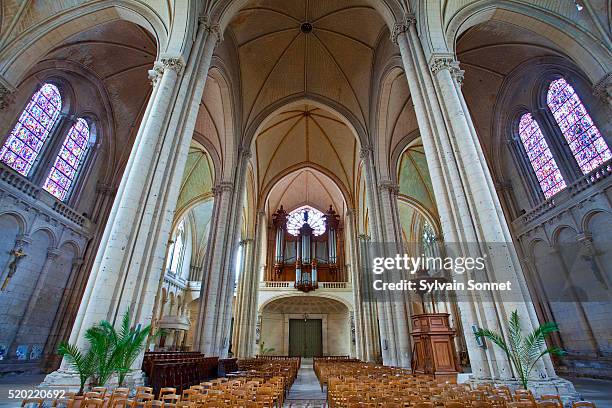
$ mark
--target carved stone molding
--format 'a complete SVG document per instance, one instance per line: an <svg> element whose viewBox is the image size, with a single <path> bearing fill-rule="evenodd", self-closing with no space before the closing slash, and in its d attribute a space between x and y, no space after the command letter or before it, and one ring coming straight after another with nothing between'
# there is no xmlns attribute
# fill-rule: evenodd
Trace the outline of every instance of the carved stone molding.
<svg viewBox="0 0 612 408"><path fill-rule="evenodd" d="M410 26L416 24L416 18L414 14L410 13L405 16L403 21L397 22L394 25L391 31L390 38L394 44L398 44L397 40L400 35L408 31Z"/></svg>
<svg viewBox="0 0 612 408"><path fill-rule="evenodd" d="M605 102L612 105L612 72L609 72L593 86L593 91L594 95L600 98Z"/></svg>

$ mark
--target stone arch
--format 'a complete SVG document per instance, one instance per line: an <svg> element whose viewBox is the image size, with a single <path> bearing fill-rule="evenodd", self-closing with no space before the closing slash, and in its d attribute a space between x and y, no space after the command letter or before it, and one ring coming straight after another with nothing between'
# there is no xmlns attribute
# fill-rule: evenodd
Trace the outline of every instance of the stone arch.
<svg viewBox="0 0 612 408"><path fill-rule="evenodd" d="M491 19L501 20L527 29L540 35L558 45L587 75L594 85L610 71L610 55L608 50L594 37L568 20L560 16L520 2L482 0L477 2L473 2L457 11L447 24L444 33L446 44L449 50L455 50L456 41L461 34L471 27Z"/></svg>
<svg viewBox="0 0 612 408"><path fill-rule="evenodd" d="M39 233L43 233L44 234L48 237L49 241L49 248L56 248L57 246L58 239L57 235L54 231L47 227L38 227L40 228L35 228L31 233L30 235L33 236Z"/></svg>
<svg viewBox="0 0 612 408"><path fill-rule="evenodd" d="M5 218L12 219L16 224L18 228L18 234L26 234L29 230L29 226L27 221L23 215L15 211L10 210L6 211L0 212L0 219Z"/></svg>
<svg viewBox="0 0 612 408"><path fill-rule="evenodd" d="M607 215L612 217L612 212L607 209L602 208L598 209L592 210L586 213L582 218L580 225L581 231L585 232L590 230L589 225L594 217L595 217L601 214L607 214Z"/></svg>
<svg viewBox="0 0 612 408"><path fill-rule="evenodd" d="M267 120L286 107L303 103L311 104L315 106L331 112L341 118L344 122L354 134L360 146L371 146L367 130L355 116L348 109L334 101L319 95L310 94L306 95L301 94L299 95L293 95L276 101L261 111L253 121L248 125L244 134L244 141L243 146L251 146L262 129Z"/></svg>
<svg viewBox="0 0 612 408"><path fill-rule="evenodd" d="M276 184L287 177L296 172L303 169L312 169L323 174L325 176L340 190L345 201L346 205L352 205L353 201L353 198L348 189L340 180L338 177L324 167L313 163L300 163L295 165L278 174L263 187L260 194L259 203L267 203L270 193Z"/></svg>
<svg viewBox="0 0 612 408"><path fill-rule="evenodd" d="M149 31L156 39L158 51L165 48L169 41L167 24L152 7L143 2L132 0L106 0L106 1L90 4L84 4L79 7L69 10L54 18L50 18L36 24L22 33L8 45L4 49L0 54L0 74L10 86L16 87L23 75L48 52L67 38L77 33L100 24L116 20L125 20L140 26Z"/></svg>
<svg viewBox="0 0 612 408"><path fill-rule="evenodd" d="M332 294L326 293L318 293L314 295L298 294L290 293L292 294L281 294L270 298L260 304L258 311L261 314L265 307L275 301L282 299L298 296L313 297L317 297L334 300L342 304L346 307L349 312L354 309L352 304L346 300Z"/></svg>

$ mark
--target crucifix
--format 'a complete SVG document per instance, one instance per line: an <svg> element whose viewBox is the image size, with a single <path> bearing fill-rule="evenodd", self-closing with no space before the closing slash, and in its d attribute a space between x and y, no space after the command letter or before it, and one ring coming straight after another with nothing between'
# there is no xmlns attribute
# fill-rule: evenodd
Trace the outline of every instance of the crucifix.
<svg viewBox="0 0 612 408"><path fill-rule="evenodd" d="M18 263L23 259L26 255L22 248L19 248L10 250L10 254L14 257L9 263L7 267L8 272L6 277L3 282L2 287L1 285L0 291L4 291L6 288L9 282L16 272Z"/></svg>

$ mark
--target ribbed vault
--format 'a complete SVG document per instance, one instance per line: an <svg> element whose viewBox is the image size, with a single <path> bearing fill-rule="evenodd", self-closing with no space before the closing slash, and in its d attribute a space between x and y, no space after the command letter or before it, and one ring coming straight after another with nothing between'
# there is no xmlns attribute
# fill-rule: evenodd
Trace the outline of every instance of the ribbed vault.
<svg viewBox="0 0 612 408"><path fill-rule="evenodd" d="M267 186L275 183L282 177L293 170L308 167L319 170L333 176L336 182L340 183L345 191L351 192L354 181L357 156L357 141L353 132L339 117L329 111L306 104L296 106L288 106L266 121L255 142L255 155L259 184L262 191ZM322 179L311 172L303 175L313 181ZM325 205L333 204L326 199Z"/></svg>
<svg viewBox="0 0 612 408"><path fill-rule="evenodd" d="M345 205L342 193L334 182L327 176L319 171L309 168L305 168L295 171L287 175L277 182L271 190L268 197L268 208L270 215L282 205L287 212L304 205L309 205L325 212L331 204L335 210L342 218L345 211Z"/></svg>
<svg viewBox="0 0 612 408"><path fill-rule="evenodd" d="M302 0L296 1L266 0L262 1L251 1L238 13L229 26L237 41L241 72L243 101L243 118L247 125L263 110L277 100L294 95L317 95L345 106L357 118L365 125L368 119L370 80L375 44L385 26L377 11L363 0Z"/></svg>

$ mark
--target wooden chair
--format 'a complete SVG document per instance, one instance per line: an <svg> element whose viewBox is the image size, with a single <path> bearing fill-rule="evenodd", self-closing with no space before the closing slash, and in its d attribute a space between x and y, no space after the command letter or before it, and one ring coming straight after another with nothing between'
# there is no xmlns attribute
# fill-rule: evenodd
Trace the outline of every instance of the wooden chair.
<svg viewBox="0 0 612 408"><path fill-rule="evenodd" d="M145 394L145 393L149 394L153 394L153 389L152 387L144 386L140 386L136 387L136 394Z"/></svg>
<svg viewBox="0 0 612 408"><path fill-rule="evenodd" d="M126 397L128 396L114 396L116 397L110 399L107 406L109 408L128 408L131 406L132 402Z"/></svg>
<svg viewBox="0 0 612 408"><path fill-rule="evenodd" d="M154 400L154 395L149 393L137 393L133 400L132 399L131 407L134 408L140 407L144 407L147 402L150 401Z"/></svg>
<svg viewBox="0 0 612 408"><path fill-rule="evenodd" d="M161 400L164 395L169 394L176 394L176 388L172 387L164 387L160 389L158 399L160 399Z"/></svg>
<svg viewBox="0 0 612 408"><path fill-rule="evenodd" d="M414 408L435 408L434 404L431 402L418 402L413 405Z"/></svg>
<svg viewBox="0 0 612 408"><path fill-rule="evenodd" d="M445 408L465 408L465 404L460 402L454 401L445 401L443 404Z"/></svg>
<svg viewBox="0 0 612 408"><path fill-rule="evenodd" d="M550 400L546 400L544 401L537 402L537 407L540 408L559 408L558 402Z"/></svg>
<svg viewBox="0 0 612 408"><path fill-rule="evenodd" d="M506 408L533 408L533 403L528 401L515 401L513 402L507 402L506 404Z"/></svg>
<svg viewBox="0 0 612 408"><path fill-rule="evenodd" d="M70 398L58 398L53 400L51 407L54 408L72 408L74 405L74 399Z"/></svg>
<svg viewBox="0 0 612 408"><path fill-rule="evenodd" d="M174 404L179 401L180 401L180 396L175 394L165 394L160 398L164 403L164 404L168 403L169 404Z"/></svg>
<svg viewBox="0 0 612 408"><path fill-rule="evenodd" d="M147 408L153 408L158 407L162 408L164 407L164 403L162 401L156 400L146 401L145 406Z"/></svg>
<svg viewBox="0 0 612 408"><path fill-rule="evenodd" d="M36 407L38 408L42 408L44 405L44 399L40 398L26 398L28 399L24 399L21 404L21 407L27 407L31 405L32 404L36 404Z"/></svg>
<svg viewBox="0 0 612 408"><path fill-rule="evenodd" d="M99 398L85 398L81 404L81 408L100 408L104 406L104 400Z"/></svg>
<svg viewBox="0 0 612 408"><path fill-rule="evenodd" d="M572 408L584 407L595 408L596 408L595 404L593 402L587 401L577 401L572 403Z"/></svg>
<svg viewBox="0 0 612 408"><path fill-rule="evenodd" d="M103 400L107 392L107 388L105 387L93 387L92 390L92 392L97 392Z"/></svg>
<svg viewBox="0 0 612 408"><path fill-rule="evenodd" d="M486 401L478 400L476 401L472 401L471 403L472 407L477 408L492 408L492 404Z"/></svg>
<svg viewBox="0 0 612 408"><path fill-rule="evenodd" d="M546 394L548 395L542 395L540 398L541 401L552 401L556 403L557 403L559 408L563 408L563 403L559 395L552 395Z"/></svg>

